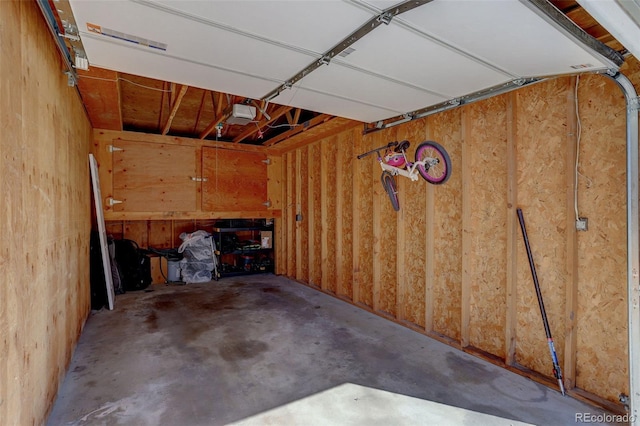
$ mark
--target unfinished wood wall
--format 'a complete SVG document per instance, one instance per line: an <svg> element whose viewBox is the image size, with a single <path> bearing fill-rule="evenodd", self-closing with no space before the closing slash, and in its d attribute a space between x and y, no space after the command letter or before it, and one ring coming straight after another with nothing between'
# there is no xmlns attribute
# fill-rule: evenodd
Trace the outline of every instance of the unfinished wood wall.
<svg viewBox="0 0 640 426"><path fill-rule="evenodd" d="M589 231L575 232L574 192L577 122L575 104L576 78L560 78L365 136L359 126L283 151L284 187L283 231L286 236L283 273L295 279L553 387L552 364L515 208L522 207L549 320L567 385L572 395L619 411L618 394L628 393L627 373L626 274L625 104L623 95L614 82L603 76L582 76L577 91L581 126L579 153L578 202L580 215L589 218ZM358 161L356 155L393 140L410 140L410 157L421 140L441 142L451 156L454 174L446 184L439 186L397 178L401 210L394 212L380 182L381 169L372 156ZM624 69L639 81L636 61Z"/></svg>
<svg viewBox="0 0 640 426"><path fill-rule="evenodd" d="M2 199L0 211L0 268L2 275L0 292L0 424L44 424L68 365L74 348L90 309L89 246L91 223L91 201L88 156L91 138L91 128L75 89L68 86L55 45L35 2L2 1L0 5L0 129L0 180Z"/></svg>

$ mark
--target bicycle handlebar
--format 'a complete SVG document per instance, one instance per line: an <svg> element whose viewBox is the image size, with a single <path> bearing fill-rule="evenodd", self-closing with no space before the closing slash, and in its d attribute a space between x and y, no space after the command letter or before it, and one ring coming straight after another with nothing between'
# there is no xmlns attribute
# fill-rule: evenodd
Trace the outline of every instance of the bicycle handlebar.
<svg viewBox="0 0 640 426"><path fill-rule="evenodd" d="M357 159L361 159L375 152L377 152L383 149L387 149L398 145L398 141L394 141L380 147L364 153L357 156Z"/></svg>

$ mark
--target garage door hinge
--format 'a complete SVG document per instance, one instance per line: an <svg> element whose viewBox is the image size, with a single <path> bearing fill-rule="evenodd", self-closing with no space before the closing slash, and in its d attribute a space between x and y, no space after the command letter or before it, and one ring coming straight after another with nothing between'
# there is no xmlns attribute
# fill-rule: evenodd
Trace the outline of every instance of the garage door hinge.
<svg viewBox="0 0 640 426"><path fill-rule="evenodd" d="M122 151L125 149L117 147L113 145L108 145L107 148L108 151L112 153L118 151Z"/></svg>

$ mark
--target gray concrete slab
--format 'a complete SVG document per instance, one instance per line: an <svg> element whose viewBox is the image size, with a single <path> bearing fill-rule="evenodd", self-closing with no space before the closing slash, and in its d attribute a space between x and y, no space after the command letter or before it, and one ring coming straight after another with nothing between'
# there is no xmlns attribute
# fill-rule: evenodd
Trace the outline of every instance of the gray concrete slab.
<svg viewBox="0 0 640 426"><path fill-rule="evenodd" d="M152 291L117 295L115 311L93 312L86 325L47 425L171 425L276 424L281 425L342 424L349 425L516 424L560 425L575 424L577 418L599 420L609 414L432 339L325 294L278 276L268 274L223 279L217 282L179 286L154 286Z"/></svg>

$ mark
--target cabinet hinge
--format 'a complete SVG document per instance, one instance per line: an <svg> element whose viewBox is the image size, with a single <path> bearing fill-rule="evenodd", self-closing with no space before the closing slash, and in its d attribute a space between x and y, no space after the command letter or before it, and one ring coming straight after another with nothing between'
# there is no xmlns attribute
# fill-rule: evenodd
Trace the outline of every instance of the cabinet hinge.
<svg viewBox="0 0 640 426"><path fill-rule="evenodd" d="M260 161L266 164L269 165L271 164L271 160L272 159L268 158L264 160L262 160Z"/></svg>
<svg viewBox="0 0 640 426"><path fill-rule="evenodd" d="M108 145L107 148L108 151L112 153L118 151L122 151L125 149L117 147L113 145Z"/></svg>
<svg viewBox="0 0 640 426"><path fill-rule="evenodd" d="M192 179L190 180L197 182L207 182L208 180L208 178L204 177L199 177L193 176L189 178Z"/></svg>

